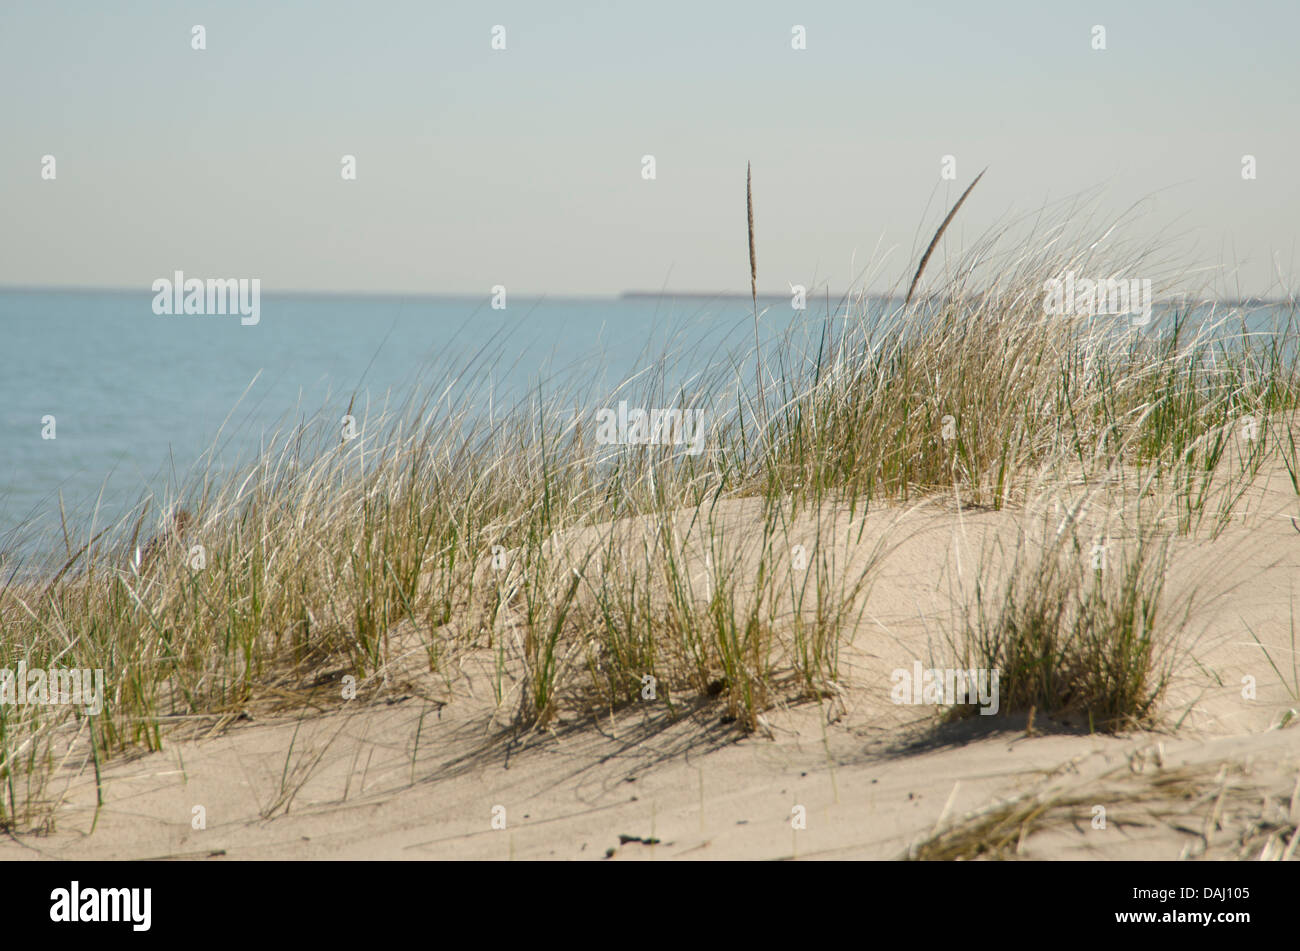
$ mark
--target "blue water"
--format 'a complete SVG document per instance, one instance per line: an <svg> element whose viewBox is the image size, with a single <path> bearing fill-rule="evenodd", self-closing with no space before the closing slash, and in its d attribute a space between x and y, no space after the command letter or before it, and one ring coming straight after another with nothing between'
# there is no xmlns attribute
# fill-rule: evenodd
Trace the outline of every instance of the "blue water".
<svg viewBox="0 0 1300 951"><path fill-rule="evenodd" d="M0 550L14 528L57 513L60 497L68 511L83 514L100 504L99 525L116 518L147 491L163 497L196 465L226 422L214 461L218 467L247 457L268 434L323 411L341 417L352 399L357 418L384 401L400 403L420 384L440 391L459 371L462 389L476 393L477 408L486 413L490 391L496 414L545 380L544 392L573 391L588 407L667 351L670 387L711 366L728 366L727 354L752 351L753 325L749 301L693 299L509 300L505 310L493 310L487 299L262 295L260 322L245 327L237 316L158 316L151 311L152 293L0 290ZM765 334L778 335L799 319L822 324L812 308L800 314L774 301L763 321ZM55 439L41 438L45 416L55 417Z"/></svg>

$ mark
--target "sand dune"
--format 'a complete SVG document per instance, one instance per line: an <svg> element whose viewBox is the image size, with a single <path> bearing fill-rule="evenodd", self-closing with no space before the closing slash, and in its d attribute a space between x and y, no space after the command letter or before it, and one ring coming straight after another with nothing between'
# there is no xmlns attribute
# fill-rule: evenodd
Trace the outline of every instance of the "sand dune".
<svg viewBox="0 0 1300 951"><path fill-rule="evenodd" d="M943 657L944 635L982 559L1036 515L1022 510L968 511L942 499L830 516L793 513L789 538L833 538L845 573L872 571L860 622L842 657L840 690L819 702L787 704L777 698L757 732L742 734L707 697L680 701L673 716L662 702L634 704L597 717L564 711L545 732L513 733L494 694L494 656L487 650L465 651L437 677L426 670L417 638L385 670L386 700L202 723L202 733L175 739L161 752L110 762L102 774L104 805L95 809L96 783L88 764L66 763L52 785L63 793L54 833L0 842L0 858L361 858L576 859L973 857L983 853L1045 858L1295 857L1300 806L1300 738L1293 673L1292 600L1300 571L1300 535L1290 520L1295 504L1277 471L1264 471L1218 537L1181 537L1170 560L1168 597L1193 604L1157 730L1105 736L1042 716L976 716L937 726L934 707L892 703L889 671ZM565 551L629 551L651 543L657 526L644 520L574 530L552 540ZM759 516L756 498L721 501L709 515L737 530ZM689 554L697 512L682 512L678 535ZM759 532L729 531L740 547ZM1244 696L1243 677L1255 678L1254 699Z"/></svg>

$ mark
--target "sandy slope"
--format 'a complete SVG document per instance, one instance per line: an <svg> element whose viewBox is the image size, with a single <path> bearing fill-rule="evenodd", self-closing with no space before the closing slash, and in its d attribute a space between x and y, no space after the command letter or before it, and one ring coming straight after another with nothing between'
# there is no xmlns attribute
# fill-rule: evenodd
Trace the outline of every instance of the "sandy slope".
<svg viewBox="0 0 1300 951"><path fill-rule="evenodd" d="M1300 534L1288 519L1297 506L1284 478L1272 471L1260 479L1240 516L1215 541L1180 542L1169 576L1171 598L1195 597L1176 682L1166 703L1167 732L1107 738L1039 719L1028 733L1024 717L973 718L935 732L932 708L891 703L889 671L940 656L956 600L993 544L1009 536L1024 513L963 511L939 502L813 522L797 515L791 537L835 534L848 572L873 565L873 582L855 639L843 656L843 698L768 711L772 735L742 737L706 702L673 720L661 703L645 703L606 717L562 719L551 733L520 736L507 732L494 699L491 656L464 654L450 680L433 680L415 663L393 665L389 702L349 705L328 714L238 721L205 738L173 742L161 753L112 762L104 769L104 806L96 812L94 773L82 763L66 767L54 785L64 796L55 833L0 841L0 859L49 857L392 858L895 858L938 828L959 830L962 818L1018 796L1045 796L1058 803L1039 827L1025 828L1019 851L1027 857L1252 857L1295 850L1300 813L1300 724L1275 729L1286 710L1299 706L1246 629L1253 630L1290 680L1292 597L1300 577ZM742 527L757 514L754 499L723 502L715 515ZM1258 681L1255 700L1243 697L1242 676ZM806 829L791 828L794 807L804 807ZM194 807L205 809L206 829L193 828ZM619 526L633 545L645 527ZM1106 828L1092 823L1098 804L1106 808ZM497 806L504 807L504 829L492 827Z"/></svg>

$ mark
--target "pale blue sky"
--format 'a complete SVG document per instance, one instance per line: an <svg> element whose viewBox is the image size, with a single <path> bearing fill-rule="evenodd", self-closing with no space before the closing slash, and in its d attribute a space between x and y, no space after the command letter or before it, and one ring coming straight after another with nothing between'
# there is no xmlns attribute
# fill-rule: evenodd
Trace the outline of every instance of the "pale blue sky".
<svg viewBox="0 0 1300 951"><path fill-rule="evenodd" d="M760 284L772 292L819 275L839 290L877 247L894 248L877 288L914 267L913 242L929 201L928 229L980 167L991 169L949 233L955 247L1009 215L1098 185L1115 211L1158 191L1144 228L1169 228L1194 245L1195 264L1237 264L1242 292L1277 291L1275 272L1300 283L1296 222L1300 213L1300 2L1219 2L662 2L97 2L2 0L0 30L0 284L144 287L179 268L194 276L260 277L264 288L485 294L497 283L517 294L603 294L635 289L748 291L743 195L745 162L754 161ZM938 183L943 154L957 156L957 182ZM358 181L340 179L343 154L357 155ZM1241 181L1241 155L1258 160L1258 181ZM58 180L40 180L41 156L56 156ZM507 51L489 48L493 24L507 27ZM1093 24L1107 27L1107 51L1089 48ZM207 27L207 50L190 49L190 28ZM808 49L791 50L793 24L807 27ZM658 180L642 180L640 159L655 154Z"/></svg>

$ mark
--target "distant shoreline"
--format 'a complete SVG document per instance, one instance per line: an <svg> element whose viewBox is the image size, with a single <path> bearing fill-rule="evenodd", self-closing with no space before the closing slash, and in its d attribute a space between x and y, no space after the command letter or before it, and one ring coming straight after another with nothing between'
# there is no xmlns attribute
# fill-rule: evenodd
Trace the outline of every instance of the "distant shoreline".
<svg viewBox="0 0 1300 951"><path fill-rule="evenodd" d="M702 300L733 303L751 302L751 295L740 292L626 290L616 294L553 294L519 291L511 295L519 301L586 302L628 300ZM398 299L460 301L487 301L491 295L484 293L343 290L287 289L264 289L263 296L270 298ZM0 293L21 293L87 295L152 295L150 287L112 287L69 285L65 286L0 284ZM1230 307L1292 306L1296 302L1289 298L1244 297L1232 298L1198 299L1195 304L1213 303ZM757 294L758 302L789 301L793 293L768 293ZM900 294L866 293L865 300L877 302L902 301ZM1154 303L1162 307L1189 302L1186 296L1155 298ZM861 300L859 291L830 294L830 299L838 301L850 297ZM808 301L826 300L827 294L809 292ZM935 295L918 295L919 300Z"/></svg>

